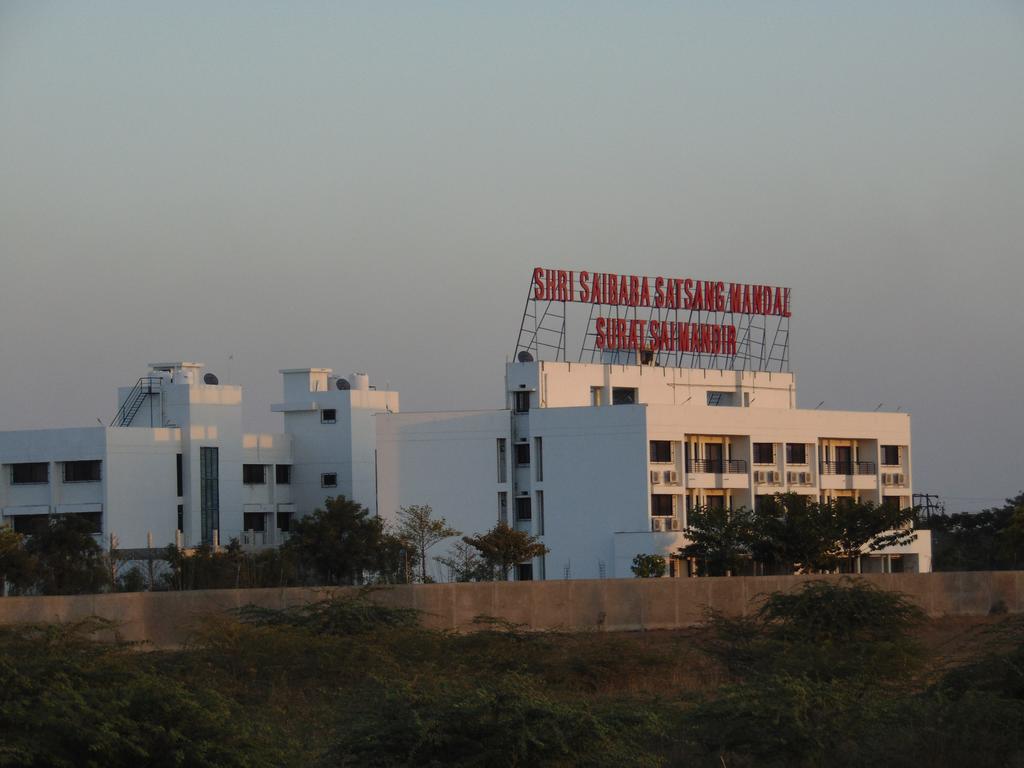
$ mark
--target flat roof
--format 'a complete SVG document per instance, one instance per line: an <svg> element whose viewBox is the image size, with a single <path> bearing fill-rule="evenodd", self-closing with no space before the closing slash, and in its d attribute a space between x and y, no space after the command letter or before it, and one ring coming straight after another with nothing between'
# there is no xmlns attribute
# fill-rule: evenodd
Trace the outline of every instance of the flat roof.
<svg viewBox="0 0 1024 768"><path fill-rule="evenodd" d="M292 368L288 369L279 369L279 373L283 374L304 373L332 373L333 369L329 368Z"/></svg>

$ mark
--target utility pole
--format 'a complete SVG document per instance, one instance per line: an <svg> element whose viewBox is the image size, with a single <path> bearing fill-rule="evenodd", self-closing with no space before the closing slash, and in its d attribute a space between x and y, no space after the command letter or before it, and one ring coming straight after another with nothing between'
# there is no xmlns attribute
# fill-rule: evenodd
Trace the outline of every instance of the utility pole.
<svg viewBox="0 0 1024 768"><path fill-rule="evenodd" d="M933 515L945 515L945 506L938 494L924 493L913 493L912 498L913 506L920 507L923 513L926 521L930 521Z"/></svg>

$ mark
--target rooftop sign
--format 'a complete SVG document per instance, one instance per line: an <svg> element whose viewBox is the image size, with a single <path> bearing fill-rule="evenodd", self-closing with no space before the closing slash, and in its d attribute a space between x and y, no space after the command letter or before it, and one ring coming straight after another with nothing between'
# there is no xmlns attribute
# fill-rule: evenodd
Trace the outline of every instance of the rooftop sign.
<svg viewBox="0 0 1024 768"><path fill-rule="evenodd" d="M517 354L524 351L543 359L567 360L566 349L569 331L567 320L573 305L589 305L589 317L581 341L579 361L647 364L686 367L753 370L788 370L788 343L791 290L780 286L706 280L669 276L654 276L538 268L534 268L516 350Z"/></svg>

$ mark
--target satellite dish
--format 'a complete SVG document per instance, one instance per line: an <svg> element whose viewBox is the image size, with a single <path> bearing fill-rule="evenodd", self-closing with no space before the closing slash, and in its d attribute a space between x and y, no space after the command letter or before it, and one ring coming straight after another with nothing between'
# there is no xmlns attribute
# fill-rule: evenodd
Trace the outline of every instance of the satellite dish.
<svg viewBox="0 0 1024 768"><path fill-rule="evenodd" d="M343 377L337 379L336 384L337 389L343 391L350 390L351 386L349 381Z"/></svg>
<svg viewBox="0 0 1024 768"><path fill-rule="evenodd" d="M518 352L517 359L519 362L524 363L533 362L534 358L530 352L526 350Z"/></svg>
<svg viewBox="0 0 1024 768"><path fill-rule="evenodd" d="M211 373L206 373L203 380L205 384L213 386L219 384L219 379L215 374Z"/></svg>

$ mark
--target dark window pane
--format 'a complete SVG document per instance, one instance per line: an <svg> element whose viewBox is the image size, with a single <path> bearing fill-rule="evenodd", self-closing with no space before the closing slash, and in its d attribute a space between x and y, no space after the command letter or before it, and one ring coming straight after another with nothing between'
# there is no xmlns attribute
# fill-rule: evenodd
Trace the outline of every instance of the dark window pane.
<svg viewBox="0 0 1024 768"><path fill-rule="evenodd" d="M806 444L798 444L788 443L786 447L787 452L786 463L797 464L807 464L806 453Z"/></svg>
<svg viewBox="0 0 1024 768"><path fill-rule="evenodd" d="M770 443L753 443L753 460L755 464L771 464L775 462L774 451L774 444Z"/></svg>
<svg viewBox="0 0 1024 768"><path fill-rule="evenodd" d="M673 499L672 495L666 494L652 494L651 499L651 515L655 517L671 517L673 514Z"/></svg>
<svg viewBox="0 0 1024 768"><path fill-rule="evenodd" d="M293 513L279 513L277 515L277 528L283 532L289 532L290 530Z"/></svg>
<svg viewBox="0 0 1024 768"><path fill-rule="evenodd" d="M321 412L321 423L336 423L336 409L323 409Z"/></svg>
<svg viewBox="0 0 1024 768"><path fill-rule="evenodd" d="M323 473L321 476L321 483L322 487L337 487L337 473Z"/></svg>
<svg viewBox="0 0 1024 768"><path fill-rule="evenodd" d="M201 528L202 542L206 544L213 544L213 532L219 529L219 449L215 447L200 447Z"/></svg>
<svg viewBox="0 0 1024 768"><path fill-rule="evenodd" d="M176 495L180 497L183 496L183 458L182 454L176 454L176 487L177 491Z"/></svg>
<svg viewBox="0 0 1024 768"><path fill-rule="evenodd" d="M900 464L899 451L899 446L893 445L881 445L882 459L882 465L895 466Z"/></svg>
<svg viewBox="0 0 1024 768"><path fill-rule="evenodd" d="M672 457L671 442L659 440L657 441L650 441L650 461L658 463L668 463L672 461Z"/></svg>
<svg viewBox="0 0 1024 768"><path fill-rule="evenodd" d="M266 483L266 476L265 465L245 464L243 467L243 483L247 485L261 485Z"/></svg>
<svg viewBox="0 0 1024 768"><path fill-rule="evenodd" d="M11 484L44 484L49 482L48 472L50 468L46 462L35 462L33 463L21 463L11 465Z"/></svg>
<svg viewBox="0 0 1024 768"><path fill-rule="evenodd" d="M515 411L518 413L524 413L529 411L530 407L530 391L514 391L514 397Z"/></svg>
<svg viewBox="0 0 1024 768"><path fill-rule="evenodd" d="M251 531L261 532L265 531L265 521L266 517L264 513L243 513L244 520L243 522L244 530Z"/></svg>
<svg viewBox="0 0 1024 768"><path fill-rule="evenodd" d="M292 465L276 465L275 472L275 482L279 485L287 485L291 483L291 475Z"/></svg>
<svg viewBox="0 0 1024 768"><path fill-rule="evenodd" d="M99 460L81 461L65 462L63 466L64 483L81 482L99 482L101 479L101 466L102 462Z"/></svg>
<svg viewBox="0 0 1024 768"><path fill-rule="evenodd" d="M528 443L516 443L514 447L515 449L515 460L517 465L528 465L530 462L530 447Z"/></svg>
<svg viewBox="0 0 1024 768"><path fill-rule="evenodd" d="M516 565L516 581L529 581L533 580L533 567L531 563L525 563Z"/></svg>
<svg viewBox="0 0 1024 768"><path fill-rule="evenodd" d="M635 388L613 387L612 392L612 405L636 404L637 400L637 391Z"/></svg>
<svg viewBox="0 0 1024 768"><path fill-rule="evenodd" d="M528 497L517 497L515 501L516 503L516 519L520 521L532 520L532 514L531 499Z"/></svg>

